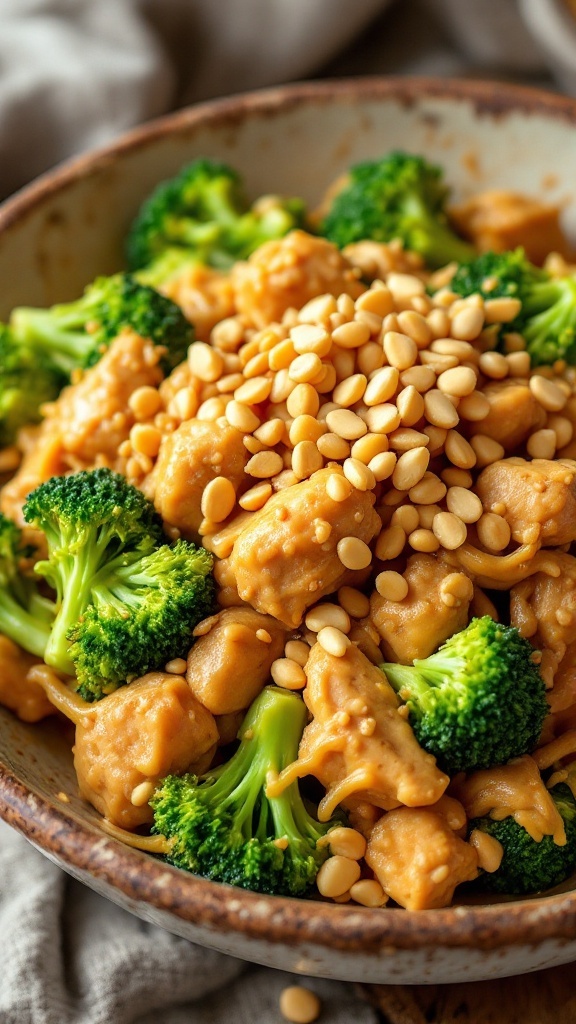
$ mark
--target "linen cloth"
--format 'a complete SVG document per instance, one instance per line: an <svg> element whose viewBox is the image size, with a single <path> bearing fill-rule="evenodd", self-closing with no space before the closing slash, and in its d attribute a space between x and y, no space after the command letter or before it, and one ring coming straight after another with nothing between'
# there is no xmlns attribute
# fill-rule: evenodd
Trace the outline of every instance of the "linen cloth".
<svg viewBox="0 0 576 1024"><path fill-rule="evenodd" d="M407 0L392 5L386 0L187 0L0 0L0 198L63 158L109 140L125 128L191 101L314 75L384 73L475 74L551 82L544 59L522 21L515 0ZM278 995L294 978L198 947L136 919L67 877L5 825L0 822L0 1024L225 1024L273 1024L279 1020ZM362 1002L351 984L307 980L324 1001L322 1020L337 1024L376 1024L375 1012Z"/></svg>

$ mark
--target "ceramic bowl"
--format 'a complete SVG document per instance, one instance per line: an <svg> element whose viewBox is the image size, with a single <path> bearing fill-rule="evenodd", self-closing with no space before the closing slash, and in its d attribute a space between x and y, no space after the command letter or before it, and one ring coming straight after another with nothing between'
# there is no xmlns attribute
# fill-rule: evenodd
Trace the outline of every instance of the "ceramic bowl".
<svg viewBox="0 0 576 1024"><path fill-rule="evenodd" d="M0 210L0 319L16 304L46 304L76 296L90 279L120 267L123 235L140 202L157 181L175 172L185 161L200 155L226 159L244 174L252 195L275 191L302 195L313 204L328 183L357 159L376 157L396 146L420 153L444 166L457 199L485 187L512 188L562 203L567 227L576 235L576 101L496 84L400 79L371 79L296 85L193 107L130 133L114 145L66 164L21 192ZM576 959L576 891L539 898L411 913L398 909L372 910L346 905L263 896L196 878L119 843L102 833L97 815L77 797L69 747L52 723L28 727L0 708L0 815L66 871L132 912L179 935L227 953L296 972L378 983L435 983L491 978L535 970Z"/></svg>

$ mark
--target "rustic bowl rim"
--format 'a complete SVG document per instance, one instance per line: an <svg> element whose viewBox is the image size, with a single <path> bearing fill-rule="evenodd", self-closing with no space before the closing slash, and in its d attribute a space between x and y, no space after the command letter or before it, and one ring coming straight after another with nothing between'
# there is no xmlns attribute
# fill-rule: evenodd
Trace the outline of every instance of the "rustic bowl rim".
<svg viewBox="0 0 576 1024"><path fill-rule="evenodd" d="M217 932L235 931L247 937L290 945L313 944L340 951L373 954L401 949L416 950L445 946L491 950L510 945L540 944L547 939L568 940L576 937L576 891L489 905L460 905L443 909L411 912L393 908L380 913L363 907L258 894L211 881L175 869L157 859L130 848L73 817L47 797L26 787L0 755L0 816L50 857L67 866L72 873L87 874L137 903L142 903L189 923L207 925ZM426 98L471 102L478 116L504 117L513 113L538 114L576 125L576 100L547 91L499 82L415 77L373 77L295 83L201 103L156 119L122 134L116 141L66 161L47 172L0 205L0 234L16 224L78 180L98 174L122 157L173 133L184 133L206 123L233 125L247 116L275 114L312 102L329 103L362 100L394 100L408 107Z"/></svg>

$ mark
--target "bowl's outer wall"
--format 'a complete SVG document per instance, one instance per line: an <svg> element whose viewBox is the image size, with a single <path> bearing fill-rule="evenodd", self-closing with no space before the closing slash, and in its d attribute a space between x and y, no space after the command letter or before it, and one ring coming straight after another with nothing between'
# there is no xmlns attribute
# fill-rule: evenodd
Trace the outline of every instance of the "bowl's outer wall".
<svg viewBox="0 0 576 1024"><path fill-rule="evenodd" d="M141 201L159 180L174 173L188 160L201 155L227 160L243 173L251 196L273 191L303 195L310 204L318 202L325 187L352 163L398 147L421 153L443 165L457 199L486 187L521 190L565 204L565 223L576 236L576 132L576 104L556 97L484 84L368 80L363 83L327 83L283 89L190 109L138 131L107 151L79 159L41 180L0 208L0 320L17 304L46 304L75 297L96 274L113 272L121 266L123 235ZM445 982L506 976L576 959L576 894L492 907L462 907L452 910L412 914L259 897L183 875L101 834L96 813L79 799L69 749L50 723L36 728L22 724L0 708L0 814L70 873L131 911L178 934L229 953L293 971L373 982Z"/></svg>

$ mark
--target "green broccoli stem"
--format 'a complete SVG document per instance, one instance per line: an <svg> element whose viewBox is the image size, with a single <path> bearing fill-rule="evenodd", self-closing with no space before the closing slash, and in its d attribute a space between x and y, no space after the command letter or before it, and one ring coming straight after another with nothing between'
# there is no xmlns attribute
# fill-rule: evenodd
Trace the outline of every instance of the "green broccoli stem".
<svg viewBox="0 0 576 1024"><path fill-rule="evenodd" d="M568 358L572 363L576 336L576 277L566 277L535 285L524 304L522 315L527 318L522 332L534 363L551 362L559 358Z"/></svg>
<svg viewBox="0 0 576 1024"><path fill-rule="evenodd" d="M6 591L0 589L0 633L6 636L25 650L43 659L50 635L50 629L48 624L37 619L35 615L30 613L9 596Z"/></svg>
<svg viewBox="0 0 576 1024"><path fill-rule="evenodd" d="M395 692L405 701L417 698L420 707L419 716L426 710L426 698L434 688L439 687L449 676L452 686L455 685L453 677L457 661L462 660L452 655L447 655L442 651L434 653L431 659L416 660L412 666L384 663L380 667L384 672Z"/></svg>
<svg viewBox="0 0 576 1024"><path fill-rule="evenodd" d="M14 311L10 322L16 338L33 349L43 352L51 358L56 366L68 376L82 361L89 344L87 338L86 325L90 318L92 303L88 305L81 300L77 302L59 306L47 310L25 307L20 307Z"/></svg>
<svg viewBox="0 0 576 1024"><path fill-rule="evenodd" d="M428 265L434 268L441 267L451 262L464 263L473 259L476 253L473 247L455 235L448 224L443 224L439 219L439 215L433 215L418 196L412 195L407 197L403 206L403 219L405 223L405 231L409 241L408 247L419 253Z"/></svg>

